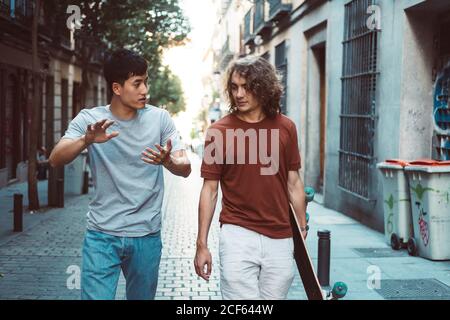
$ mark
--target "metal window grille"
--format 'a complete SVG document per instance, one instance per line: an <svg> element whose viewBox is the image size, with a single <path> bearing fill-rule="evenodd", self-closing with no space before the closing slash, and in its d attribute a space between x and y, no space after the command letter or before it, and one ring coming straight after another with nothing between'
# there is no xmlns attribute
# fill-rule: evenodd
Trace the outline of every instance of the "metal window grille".
<svg viewBox="0 0 450 320"><path fill-rule="evenodd" d="M368 200L371 196L370 183L371 172L374 164L374 143L376 108L376 87L378 74L377 67L377 55L379 35L379 30L368 30L366 23L368 18L367 9L370 5L376 5L375 0L353 0L345 6L345 22L343 48L343 61L342 94L340 122L341 120L339 159L339 186L355 195Z"/></svg>
<svg viewBox="0 0 450 320"><path fill-rule="evenodd" d="M287 79L288 65L286 53L286 43L283 41L282 43L275 47L275 66L278 71L279 71L282 77L282 83L284 90L280 103L282 113L285 114L287 113L287 107L286 103L287 93Z"/></svg>

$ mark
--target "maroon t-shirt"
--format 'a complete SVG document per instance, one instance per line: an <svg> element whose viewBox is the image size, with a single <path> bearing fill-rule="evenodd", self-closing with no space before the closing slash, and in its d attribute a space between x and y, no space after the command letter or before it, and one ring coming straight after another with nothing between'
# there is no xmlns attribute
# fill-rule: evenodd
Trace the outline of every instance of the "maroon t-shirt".
<svg viewBox="0 0 450 320"><path fill-rule="evenodd" d="M296 127L293 121L283 115L279 114L274 118L265 118L257 123L249 123L239 119L234 114L230 114L211 125L208 129L205 144L205 151L201 168L201 176L206 179L219 180L223 195L220 222L241 226L272 238L280 239L292 236L289 214L289 201L287 184L289 171L296 171L300 169L301 164Z"/></svg>

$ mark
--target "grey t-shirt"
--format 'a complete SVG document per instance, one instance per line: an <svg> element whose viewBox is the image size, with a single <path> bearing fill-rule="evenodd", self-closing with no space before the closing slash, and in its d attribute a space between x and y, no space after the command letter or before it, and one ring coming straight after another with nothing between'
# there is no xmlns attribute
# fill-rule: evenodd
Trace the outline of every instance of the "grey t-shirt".
<svg viewBox="0 0 450 320"><path fill-rule="evenodd" d="M87 214L87 226L89 230L100 231L114 236L131 237L139 237L159 231L161 227L161 211L164 189L163 166L148 164L141 160L141 153L147 146L157 151L155 144L165 146L169 137L172 142L172 152L184 149L169 113L165 110L149 105L139 110L134 118L130 120L118 120L111 112L108 105L83 110L71 121L65 134L62 138L74 139L84 135L89 124L93 124L103 119L115 120L114 124L108 128L107 132L118 131L120 135L104 143L93 143L88 148L90 165L94 182L95 192Z"/></svg>

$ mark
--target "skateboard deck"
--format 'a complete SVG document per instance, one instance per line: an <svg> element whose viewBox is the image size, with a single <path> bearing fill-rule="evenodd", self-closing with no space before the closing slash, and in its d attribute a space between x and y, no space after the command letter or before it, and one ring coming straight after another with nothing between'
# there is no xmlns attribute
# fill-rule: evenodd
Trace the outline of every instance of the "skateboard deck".
<svg viewBox="0 0 450 320"><path fill-rule="evenodd" d="M299 221L295 215L292 205L290 205L290 215L294 246L294 258L296 262L298 270L302 280L305 291L309 300L334 300L343 298L347 294L348 286L343 282L336 282L331 290L323 290L320 284L317 276L314 270L314 266L309 255L305 242L301 234ZM309 187L305 187L306 205L313 200L315 192L313 188ZM306 219L309 223L309 214L306 212Z"/></svg>
<svg viewBox="0 0 450 320"><path fill-rule="evenodd" d="M300 229L300 225L295 215L292 205L290 205L290 213L291 225L293 234L294 250L294 258L296 262L299 273L302 280L305 291L309 300L324 300L324 296L316 274L314 270L314 266L311 260L307 250L306 244L301 234Z"/></svg>

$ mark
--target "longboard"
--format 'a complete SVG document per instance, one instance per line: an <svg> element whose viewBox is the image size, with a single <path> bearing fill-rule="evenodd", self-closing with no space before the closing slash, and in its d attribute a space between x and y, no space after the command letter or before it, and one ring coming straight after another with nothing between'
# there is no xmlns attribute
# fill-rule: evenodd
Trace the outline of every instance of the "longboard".
<svg viewBox="0 0 450 320"><path fill-rule="evenodd" d="M294 256L300 276L302 280L305 291L309 300L331 300L343 298L346 294L348 289L346 284L342 282L335 283L331 291L322 290L320 283L314 270L314 266L310 257L304 240L301 234L300 224L294 212L295 212L291 204L290 205L290 215L294 246ZM313 188L307 187L305 190L307 204L313 200L315 192ZM306 212L306 220L309 221L309 214Z"/></svg>
<svg viewBox="0 0 450 320"><path fill-rule="evenodd" d="M291 225L293 234L294 248L294 258L296 262L298 270L302 280L305 291L309 300L324 300L324 296L322 290L315 272L314 267L307 250L305 242L301 234L300 229L300 225L295 215L291 204L290 206L290 211Z"/></svg>

